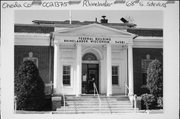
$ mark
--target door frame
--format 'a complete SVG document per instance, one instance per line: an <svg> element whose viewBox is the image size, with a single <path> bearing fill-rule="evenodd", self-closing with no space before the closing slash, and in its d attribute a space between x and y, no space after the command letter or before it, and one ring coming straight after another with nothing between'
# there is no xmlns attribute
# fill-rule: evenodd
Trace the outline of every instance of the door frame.
<svg viewBox="0 0 180 119"><path fill-rule="evenodd" d="M87 77L86 77L87 78L86 81L88 81L88 78L89 78L89 70L96 70L97 73L97 79L96 80L98 80L96 82L97 89L99 94L100 92L99 90L100 88L99 88L99 74L100 72L99 72L99 63L96 62L96 63L87 63L88 62L84 63L83 61L82 66L83 67L83 64L87 65ZM96 65L96 68L89 68L89 65L92 65L93 64L93 65ZM83 78L81 79L81 83L82 85L81 85L81 89L83 89ZM83 91L81 91L83 95ZM82 75L83 75L83 72L82 72ZM88 94L88 93L85 93L85 94ZM82 69L83 69L83 68ZM83 76L82 77L83 77Z"/></svg>

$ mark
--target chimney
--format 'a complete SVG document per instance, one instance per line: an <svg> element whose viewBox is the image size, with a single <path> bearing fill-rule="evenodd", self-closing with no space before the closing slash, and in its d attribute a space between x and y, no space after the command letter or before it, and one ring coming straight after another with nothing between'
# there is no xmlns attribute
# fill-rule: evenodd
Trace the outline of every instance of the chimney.
<svg viewBox="0 0 180 119"><path fill-rule="evenodd" d="M106 16L102 16L101 23L108 23L108 19L104 19L107 17Z"/></svg>
<svg viewBox="0 0 180 119"><path fill-rule="evenodd" d="M95 23L97 23L97 18L95 18Z"/></svg>
<svg viewBox="0 0 180 119"><path fill-rule="evenodd" d="M124 18L122 17L120 20L124 23L129 23L129 21L128 21Z"/></svg>

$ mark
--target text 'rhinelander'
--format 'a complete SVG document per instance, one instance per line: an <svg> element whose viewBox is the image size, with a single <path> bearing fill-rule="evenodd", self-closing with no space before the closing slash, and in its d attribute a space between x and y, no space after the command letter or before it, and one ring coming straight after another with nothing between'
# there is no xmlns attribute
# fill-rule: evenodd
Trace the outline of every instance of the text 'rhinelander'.
<svg viewBox="0 0 180 119"><path fill-rule="evenodd" d="M83 7L112 7L110 6L114 3L110 2L106 1L108 0L103 1L99 2L101 1L91 1L91 2L88 0L83 0Z"/></svg>

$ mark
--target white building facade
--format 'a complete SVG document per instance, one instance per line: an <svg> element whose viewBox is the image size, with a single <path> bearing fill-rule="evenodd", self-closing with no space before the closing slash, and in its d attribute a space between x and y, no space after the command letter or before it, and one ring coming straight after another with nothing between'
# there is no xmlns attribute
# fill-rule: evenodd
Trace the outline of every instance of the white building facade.
<svg viewBox="0 0 180 119"><path fill-rule="evenodd" d="M63 95L74 95L78 96L86 94L94 94L94 89L92 85L92 79L95 83L99 94L104 94L108 96L119 94L122 95L127 95L131 96L141 91L141 86L145 84L143 80L145 75L144 70L147 70L144 65L148 65L142 61L146 61L146 55L151 56L151 60L156 58L160 56L162 59L161 53L163 46L163 39L161 35L159 38L158 34L159 30L152 30L154 36L138 36L134 33L127 32L127 29L119 29L113 28L103 24L93 23L94 24L83 25L75 27L51 27L49 31L44 29L47 26L35 25L30 26L26 25L15 25L15 68L18 68L24 59L28 59L31 57L27 55L30 54L32 59L36 59L35 62L38 67L41 76L45 83L45 90L46 94ZM141 30L141 32L145 32L147 35L147 30ZM40 29L44 33L36 33L40 31ZM28 32L23 32L26 30ZM32 31L29 33L30 29Z"/></svg>
<svg viewBox="0 0 180 119"><path fill-rule="evenodd" d="M125 86L128 82L129 88L129 94L132 95L133 93L133 66L132 51L133 39L136 35L130 33L118 30L97 24L93 24L89 25L76 28L59 31L54 32L54 92L56 94L61 94L61 93L78 96L86 92L86 85L83 85L83 81L85 84L93 74L94 76L96 85L100 94L105 94L109 96L113 94L125 94ZM63 79L65 71L64 67L69 68L69 79ZM69 80L66 84L64 80ZM82 80L84 76L86 79ZM112 78L115 80L113 82Z"/></svg>

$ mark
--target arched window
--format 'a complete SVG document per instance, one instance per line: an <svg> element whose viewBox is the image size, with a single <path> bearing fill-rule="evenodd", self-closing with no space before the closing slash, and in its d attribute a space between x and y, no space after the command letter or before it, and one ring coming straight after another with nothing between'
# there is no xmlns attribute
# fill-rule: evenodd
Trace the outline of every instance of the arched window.
<svg viewBox="0 0 180 119"><path fill-rule="evenodd" d="M83 56L82 60L97 60L97 57L92 53L87 53Z"/></svg>

